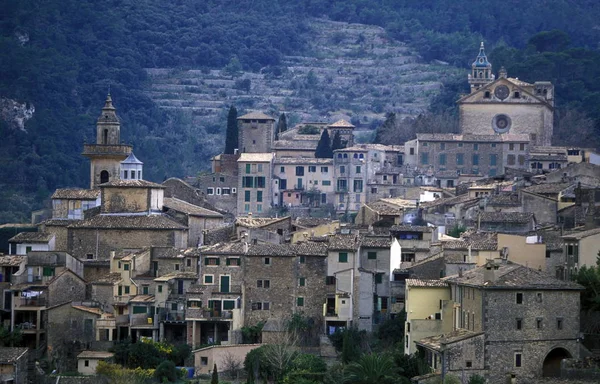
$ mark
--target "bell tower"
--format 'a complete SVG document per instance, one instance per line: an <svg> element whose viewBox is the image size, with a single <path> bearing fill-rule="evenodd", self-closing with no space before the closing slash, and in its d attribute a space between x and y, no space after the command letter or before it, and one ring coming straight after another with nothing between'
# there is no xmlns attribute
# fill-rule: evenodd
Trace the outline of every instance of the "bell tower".
<svg viewBox="0 0 600 384"><path fill-rule="evenodd" d="M120 121L116 113L116 110L112 103L112 99L109 93L96 124L96 144L84 144L84 149L82 155L90 159L90 188L94 189L100 184L120 179L120 170L121 162L127 158L132 152L132 146L126 145L120 143Z"/></svg>
<svg viewBox="0 0 600 384"><path fill-rule="evenodd" d="M468 80L471 89L471 93L475 92L483 86L495 80L495 77L492 73L492 64L488 60L484 48L484 44L485 43L481 42L479 53L475 60L471 65L472 69L471 74L468 75Z"/></svg>

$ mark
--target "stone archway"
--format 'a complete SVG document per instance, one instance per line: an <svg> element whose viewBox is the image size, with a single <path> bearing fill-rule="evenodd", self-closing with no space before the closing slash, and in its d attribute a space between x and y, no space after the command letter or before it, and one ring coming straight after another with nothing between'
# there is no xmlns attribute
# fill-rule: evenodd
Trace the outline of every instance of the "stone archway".
<svg viewBox="0 0 600 384"><path fill-rule="evenodd" d="M100 174L100 184L101 184L105 183L109 181L109 172L105 170L102 170Z"/></svg>
<svg viewBox="0 0 600 384"><path fill-rule="evenodd" d="M570 352L563 348L559 347L551 350L546 356L543 363L543 368L542 373L544 377L560 377L560 365L562 360L567 358L571 358L572 356Z"/></svg>

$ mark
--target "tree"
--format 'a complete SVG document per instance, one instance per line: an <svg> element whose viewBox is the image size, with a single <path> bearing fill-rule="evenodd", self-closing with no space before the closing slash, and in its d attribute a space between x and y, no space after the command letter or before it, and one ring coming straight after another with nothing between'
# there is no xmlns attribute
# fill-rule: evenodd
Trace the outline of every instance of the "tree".
<svg viewBox="0 0 600 384"><path fill-rule="evenodd" d="M324 129L322 133L319 141L316 148L315 153L315 158L333 158L333 154L329 135L327 129Z"/></svg>
<svg viewBox="0 0 600 384"><path fill-rule="evenodd" d="M238 148L238 134L237 115L237 111L235 107L231 106L228 114L227 121L227 125L225 147L224 154L234 154L234 149Z"/></svg>
<svg viewBox="0 0 600 384"><path fill-rule="evenodd" d="M486 382L485 378L477 374L473 375L469 378L468 384L485 384Z"/></svg>
<svg viewBox="0 0 600 384"><path fill-rule="evenodd" d="M0 324L0 346L5 347L16 347L20 346L22 339L22 334L21 330L17 328L12 332L7 328Z"/></svg>
<svg viewBox="0 0 600 384"><path fill-rule="evenodd" d="M597 312L600 311L600 250L597 255L596 266L582 266L575 277L576 282L584 286L585 290L581 292L581 311Z"/></svg>
<svg viewBox="0 0 600 384"><path fill-rule="evenodd" d="M211 384L219 384L219 379L218 375L217 366L215 362L213 369L211 380Z"/></svg>
<svg viewBox="0 0 600 384"><path fill-rule="evenodd" d="M167 382L173 382L177 381L178 377L178 372L176 367L174 363L169 360L165 360L158 365L154 373L154 377L158 379L161 382L169 381Z"/></svg>
<svg viewBox="0 0 600 384"><path fill-rule="evenodd" d="M287 119L285 113L281 113L278 122L276 129L276 139L278 139L278 135L281 133L286 131L287 129Z"/></svg>
<svg viewBox="0 0 600 384"><path fill-rule="evenodd" d="M333 152L333 151L344 148L341 137L339 131L335 131L337 132L335 133L332 141L331 148L332 154Z"/></svg>
<svg viewBox="0 0 600 384"><path fill-rule="evenodd" d="M350 364L347 368L349 375L349 383L356 384L366 384L379 383L383 384L388 383L393 383L397 370L392 360L389 356L380 354L365 354L357 361Z"/></svg>
<svg viewBox="0 0 600 384"><path fill-rule="evenodd" d="M355 336L355 332L351 330L344 331L342 349L342 362L346 364L350 363L356 360L360 357L361 353L359 342Z"/></svg>
<svg viewBox="0 0 600 384"><path fill-rule="evenodd" d="M222 360L222 370L228 374L229 378L233 379L237 378L242 364L243 363L234 356L231 352L227 352L224 356Z"/></svg>

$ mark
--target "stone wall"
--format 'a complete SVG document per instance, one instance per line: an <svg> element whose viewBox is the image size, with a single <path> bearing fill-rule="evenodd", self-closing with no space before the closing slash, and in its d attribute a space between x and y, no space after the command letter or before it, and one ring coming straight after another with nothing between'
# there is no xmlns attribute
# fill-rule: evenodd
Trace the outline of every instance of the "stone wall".
<svg viewBox="0 0 600 384"><path fill-rule="evenodd" d="M134 213L148 211L150 208L150 196L149 198L150 189L144 188L120 188L109 187L105 188L102 188L102 201L101 206L102 213L129 212Z"/></svg>
<svg viewBox="0 0 600 384"><path fill-rule="evenodd" d="M534 212L537 223L542 224L556 224L557 218L557 201L550 198L525 192L521 192L521 196L522 212Z"/></svg>
<svg viewBox="0 0 600 384"><path fill-rule="evenodd" d="M446 365L448 373L462 378L464 372L465 383L468 382L469 378L475 374L482 376L485 374L485 363L483 358L485 349L484 335L482 334L463 340L452 343L447 346L443 357L446 361ZM470 362L471 367L467 367L467 362Z"/></svg>
<svg viewBox="0 0 600 384"><path fill-rule="evenodd" d="M66 272L54 279L48 287L48 307L66 302L77 301L81 301L85 300L85 282L71 272Z"/></svg>

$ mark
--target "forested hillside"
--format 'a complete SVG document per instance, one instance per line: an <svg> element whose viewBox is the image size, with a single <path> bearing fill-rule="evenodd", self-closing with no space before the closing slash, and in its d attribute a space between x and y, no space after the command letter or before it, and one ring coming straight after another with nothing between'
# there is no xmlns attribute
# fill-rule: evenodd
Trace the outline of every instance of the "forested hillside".
<svg viewBox="0 0 600 384"><path fill-rule="evenodd" d="M112 0L101 2L85 0L3 1L0 19L0 138L0 222L27 220L28 210L40 207L42 200L58 187L88 185L88 165L80 155L83 140L92 141L95 120L110 85L124 127L123 140L135 143L135 153L146 162L145 177L158 182L166 176L192 175L200 169L215 149L208 149L179 113L160 110L144 92L150 84L143 68L220 69L237 62L246 71L279 71L284 57L303 53L312 36L308 18L317 17L383 26L390 37L408 43L426 63L436 58L460 67L468 66L480 39L496 49L491 56L495 65L505 64L510 74L526 79L545 79L556 81L559 100L573 108L568 117L597 126L598 92L594 69L584 64L596 61L600 31L596 21L600 15L600 4L594 1L540 0L526 2L490 0L475 2L464 0L404 1L332 0L279 1L275 0L201 1ZM569 45L540 49L526 44L535 33L554 29L565 31L571 40ZM449 108L461 83L448 80L448 85L436 103L436 111ZM595 106L589 120L581 113ZM31 114L30 120L18 115L24 111ZM552 77L548 76L541 68L551 69ZM537 70L531 74L525 73L530 67Z"/></svg>

